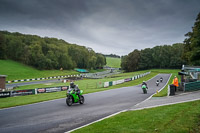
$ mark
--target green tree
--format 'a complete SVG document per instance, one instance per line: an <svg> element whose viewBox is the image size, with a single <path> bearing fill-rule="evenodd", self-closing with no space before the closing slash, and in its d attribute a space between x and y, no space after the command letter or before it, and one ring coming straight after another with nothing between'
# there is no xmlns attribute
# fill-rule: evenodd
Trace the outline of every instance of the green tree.
<svg viewBox="0 0 200 133"><path fill-rule="evenodd" d="M188 32L187 34L184 35L187 37L184 42L184 53L183 58L192 65L200 65L200 13L199 13L196 19L196 23L195 21L194 26L192 29L192 32Z"/></svg>
<svg viewBox="0 0 200 133"><path fill-rule="evenodd" d="M129 61L127 63L128 67L127 65L128 70L126 71L130 72L135 71L139 69L140 54L140 51L136 49L137 50L135 50L132 52L128 54L127 60Z"/></svg>
<svg viewBox="0 0 200 133"><path fill-rule="evenodd" d="M0 34L0 59L5 59L6 57L6 49L5 38L3 34L1 32Z"/></svg>

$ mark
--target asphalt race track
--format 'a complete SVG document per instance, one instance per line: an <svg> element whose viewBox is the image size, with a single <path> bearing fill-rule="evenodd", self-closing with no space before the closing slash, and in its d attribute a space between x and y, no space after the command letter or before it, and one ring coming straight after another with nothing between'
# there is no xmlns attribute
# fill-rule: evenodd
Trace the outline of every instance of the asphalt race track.
<svg viewBox="0 0 200 133"><path fill-rule="evenodd" d="M122 110L130 108L146 99L154 93L165 85L169 78L171 74L159 74L147 82L149 88L147 94L143 94L142 90L140 85L136 86L119 88L120 89L115 89L99 92L84 95L85 97L85 104L81 105L79 104L75 104L70 107L67 106L64 98L62 99L55 100L34 104L5 109L0 110L0 133L7 133L16 132L14 133L50 132L62 133L78 127L99 119ZM155 83L162 75L164 81L157 87Z"/></svg>

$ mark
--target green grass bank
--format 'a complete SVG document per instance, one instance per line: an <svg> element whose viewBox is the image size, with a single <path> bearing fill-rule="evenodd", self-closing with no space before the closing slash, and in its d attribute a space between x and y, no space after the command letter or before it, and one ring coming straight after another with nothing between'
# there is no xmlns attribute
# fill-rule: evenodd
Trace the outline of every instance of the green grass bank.
<svg viewBox="0 0 200 133"><path fill-rule="evenodd" d="M75 131L72 133L87 133L88 131L91 133L115 133L113 132L122 133L199 133L200 131L200 100L196 101L184 103L172 105L164 106L148 109L139 110L135 111L128 111L104 120L93 124Z"/></svg>
<svg viewBox="0 0 200 133"><path fill-rule="evenodd" d="M25 79L35 78L39 78L55 76L70 75L75 74L79 74L78 72L71 70L62 70L64 71L56 70L38 70L34 68L23 64L15 61L9 60L0 60L0 75L7 75L6 81L16 80Z"/></svg>
<svg viewBox="0 0 200 133"><path fill-rule="evenodd" d="M115 68L121 68L120 64L121 66L121 58L120 58L106 57L106 66L112 67Z"/></svg>

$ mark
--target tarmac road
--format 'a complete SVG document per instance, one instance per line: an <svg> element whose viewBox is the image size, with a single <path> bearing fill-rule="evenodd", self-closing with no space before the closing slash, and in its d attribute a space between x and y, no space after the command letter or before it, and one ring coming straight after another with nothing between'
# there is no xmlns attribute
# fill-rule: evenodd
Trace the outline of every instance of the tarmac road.
<svg viewBox="0 0 200 133"><path fill-rule="evenodd" d="M120 89L115 89L99 92L87 94L84 95L85 99L85 104L81 105L79 104L75 104L70 107L67 106L64 98L40 103L5 109L0 110L0 133L11 133L9 132L21 133L30 132L28 133L37 132L55 132L62 133L86 124L104 117L122 110L131 108L138 103L142 102L158 90L162 88L166 83L171 74L159 74L147 82L149 88L147 94L143 94L142 90L140 85L136 86L119 88ZM156 80L163 76L163 82L157 87L155 84Z"/></svg>

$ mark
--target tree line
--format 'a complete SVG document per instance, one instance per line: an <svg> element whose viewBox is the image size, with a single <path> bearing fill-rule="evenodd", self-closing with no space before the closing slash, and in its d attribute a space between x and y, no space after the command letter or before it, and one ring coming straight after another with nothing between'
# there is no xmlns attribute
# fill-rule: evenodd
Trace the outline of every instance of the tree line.
<svg viewBox="0 0 200 133"><path fill-rule="evenodd" d="M105 57L109 57L116 58L120 58L120 56L115 54L110 54L108 55L104 54Z"/></svg>
<svg viewBox="0 0 200 133"><path fill-rule="evenodd" d="M59 68L68 69L80 68L89 69L95 69L99 67L103 67L106 63L106 59L103 55L99 53L95 53L95 51L90 48L88 48L84 46L80 46L75 44L71 44L61 39L44 37L44 38L34 35L27 35L16 32L15 33L11 33L7 31L0 31L0 59L9 59L21 62L22 63L32 66L38 69L61 69Z"/></svg>
<svg viewBox="0 0 200 133"><path fill-rule="evenodd" d="M193 27L192 26L192 31L184 35L187 37L183 43L179 43L171 45L168 45L156 46L152 48L147 48L142 50L138 50L136 49L132 52L125 56L122 56L121 60L121 65L122 69L128 72L139 70L149 69L156 68L176 68L180 69L183 64L188 65L199 65L200 67L200 13L199 13L196 19L196 21Z"/></svg>

